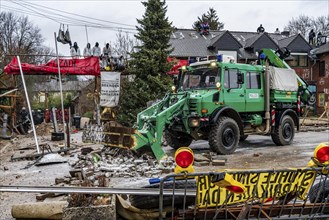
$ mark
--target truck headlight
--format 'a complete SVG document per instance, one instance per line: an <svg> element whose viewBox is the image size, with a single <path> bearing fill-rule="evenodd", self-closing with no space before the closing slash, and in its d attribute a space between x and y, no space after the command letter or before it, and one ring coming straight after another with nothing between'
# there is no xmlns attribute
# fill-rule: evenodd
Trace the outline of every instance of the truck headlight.
<svg viewBox="0 0 329 220"><path fill-rule="evenodd" d="M199 127L200 123L200 120L197 118L191 118L190 117L189 122L190 127Z"/></svg>
<svg viewBox="0 0 329 220"><path fill-rule="evenodd" d="M172 92L175 93L176 91L176 86L173 85L171 88Z"/></svg>

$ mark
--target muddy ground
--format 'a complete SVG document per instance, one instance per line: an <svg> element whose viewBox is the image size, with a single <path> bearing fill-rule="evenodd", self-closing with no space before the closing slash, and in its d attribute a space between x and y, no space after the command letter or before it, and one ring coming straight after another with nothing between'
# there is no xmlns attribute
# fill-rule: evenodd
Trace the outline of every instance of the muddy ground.
<svg viewBox="0 0 329 220"><path fill-rule="evenodd" d="M329 133L328 124L319 126L312 126L302 127L302 132L296 133L294 141L292 145L279 147L274 145L270 137L262 136L249 136L247 140L240 144L239 147L233 155L219 156L218 158L226 161L225 165L217 166L199 166L195 167L197 172L205 172L228 169L274 169L293 167L304 167L307 163L313 154L313 150L319 143L329 141ZM10 140L1 140L0 149L0 185L27 185L50 186L55 184L55 178L59 178L69 176L69 171L72 167L67 163L61 163L42 166L37 166L33 165L27 168L26 167L34 163L34 160L26 160L11 162L11 157L17 157L36 152L33 137L31 134L28 136L18 136ZM12 204L17 204L36 201L36 193L0 193L0 219L13 219L10 212ZM139 187L147 184L149 178L143 177L120 178L116 177L111 179L110 186L117 187ZM66 155L62 153L62 156L69 161L74 159L74 155L82 146L86 146L81 140L81 131L71 135L72 141L72 147L77 148ZM196 155L206 154L210 151L207 142L202 141L192 142L191 146ZM51 142L48 133L44 136L39 136L41 143L48 143L53 151L59 150L61 146L61 142ZM169 147L163 147L169 156L174 156L174 150ZM88 145L94 148L102 148L102 145ZM157 174L151 177L159 177ZM55 199L63 199L63 196Z"/></svg>

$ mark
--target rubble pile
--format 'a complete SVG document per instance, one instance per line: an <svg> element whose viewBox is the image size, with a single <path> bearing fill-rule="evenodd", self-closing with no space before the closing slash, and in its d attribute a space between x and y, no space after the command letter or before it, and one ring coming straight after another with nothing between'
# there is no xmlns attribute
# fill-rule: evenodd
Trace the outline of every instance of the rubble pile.
<svg viewBox="0 0 329 220"><path fill-rule="evenodd" d="M47 123L43 122L44 123L35 126L36 132L38 136L50 136L53 131L54 131L53 126L51 123ZM32 131L28 133L27 137L33 137L33 131Z"/></svg>
<svg viewBox="0 0 329 220"><path fill-rule="evenodd" d="M80 152L72 153L70 157L74 157L68 162L73 168L70 172L71 178L63 178L61 181L57 180L56 184L64 183L68 183L71 185L83 185L86 183L90 186L98 187L103 186L108 186L111 178L118 177L128 178L135 177L143 177L150 178L159 177L162 175L167 174L172 172L175 166L173 157L169 157L161 161L157 161L153 156L146 154L139 155L129 150L117 148L104 148L99 150L95 150L90 147L85 147L80 150Z"/></svg>

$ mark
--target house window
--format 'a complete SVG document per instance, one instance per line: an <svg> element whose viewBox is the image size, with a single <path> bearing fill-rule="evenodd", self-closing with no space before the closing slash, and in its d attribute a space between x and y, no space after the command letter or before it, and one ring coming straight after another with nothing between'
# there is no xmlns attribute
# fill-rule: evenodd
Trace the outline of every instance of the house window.
<svg viewBox="0 0 329 220"><path fill-rule="evenodd" d="M261 85L260 74L255 72L248 72L246 76L246 85L247 89L260 89L261 87Z"/></svg>
<svg viewBox="0 0 329 220"><path fill-rule="evenodd" d="M319 64L319 75L320 77L324 77L325 75L325 61L320 61Z"/></svg>
<svg viewBox="0 0 329 220"><path fill-rule="evenodd" d="M241 86L238 83L238 71L235 69L231 69L229 70L225 70L224 79L224 88L228 88L233 89L239 88Z"/></svg>
<svg viewBox="0 0 329 220"><path fill-rule="evenodd" d="M293 59L288 61L289 66L294 67L307 67L308 63L308 60L307 55L292 55Z"/></svg>

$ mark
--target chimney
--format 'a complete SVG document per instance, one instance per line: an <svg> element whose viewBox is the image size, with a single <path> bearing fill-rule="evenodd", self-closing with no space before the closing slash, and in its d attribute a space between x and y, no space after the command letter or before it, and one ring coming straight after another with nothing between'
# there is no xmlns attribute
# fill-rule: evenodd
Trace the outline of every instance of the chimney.
<svg viewBox="0 0 329 220"><path fill-rule="evenodd" d="M286 37L289 37L290 33L290 31L286 30L285 30L281 32L281 36L282 35Z"/></svg>

